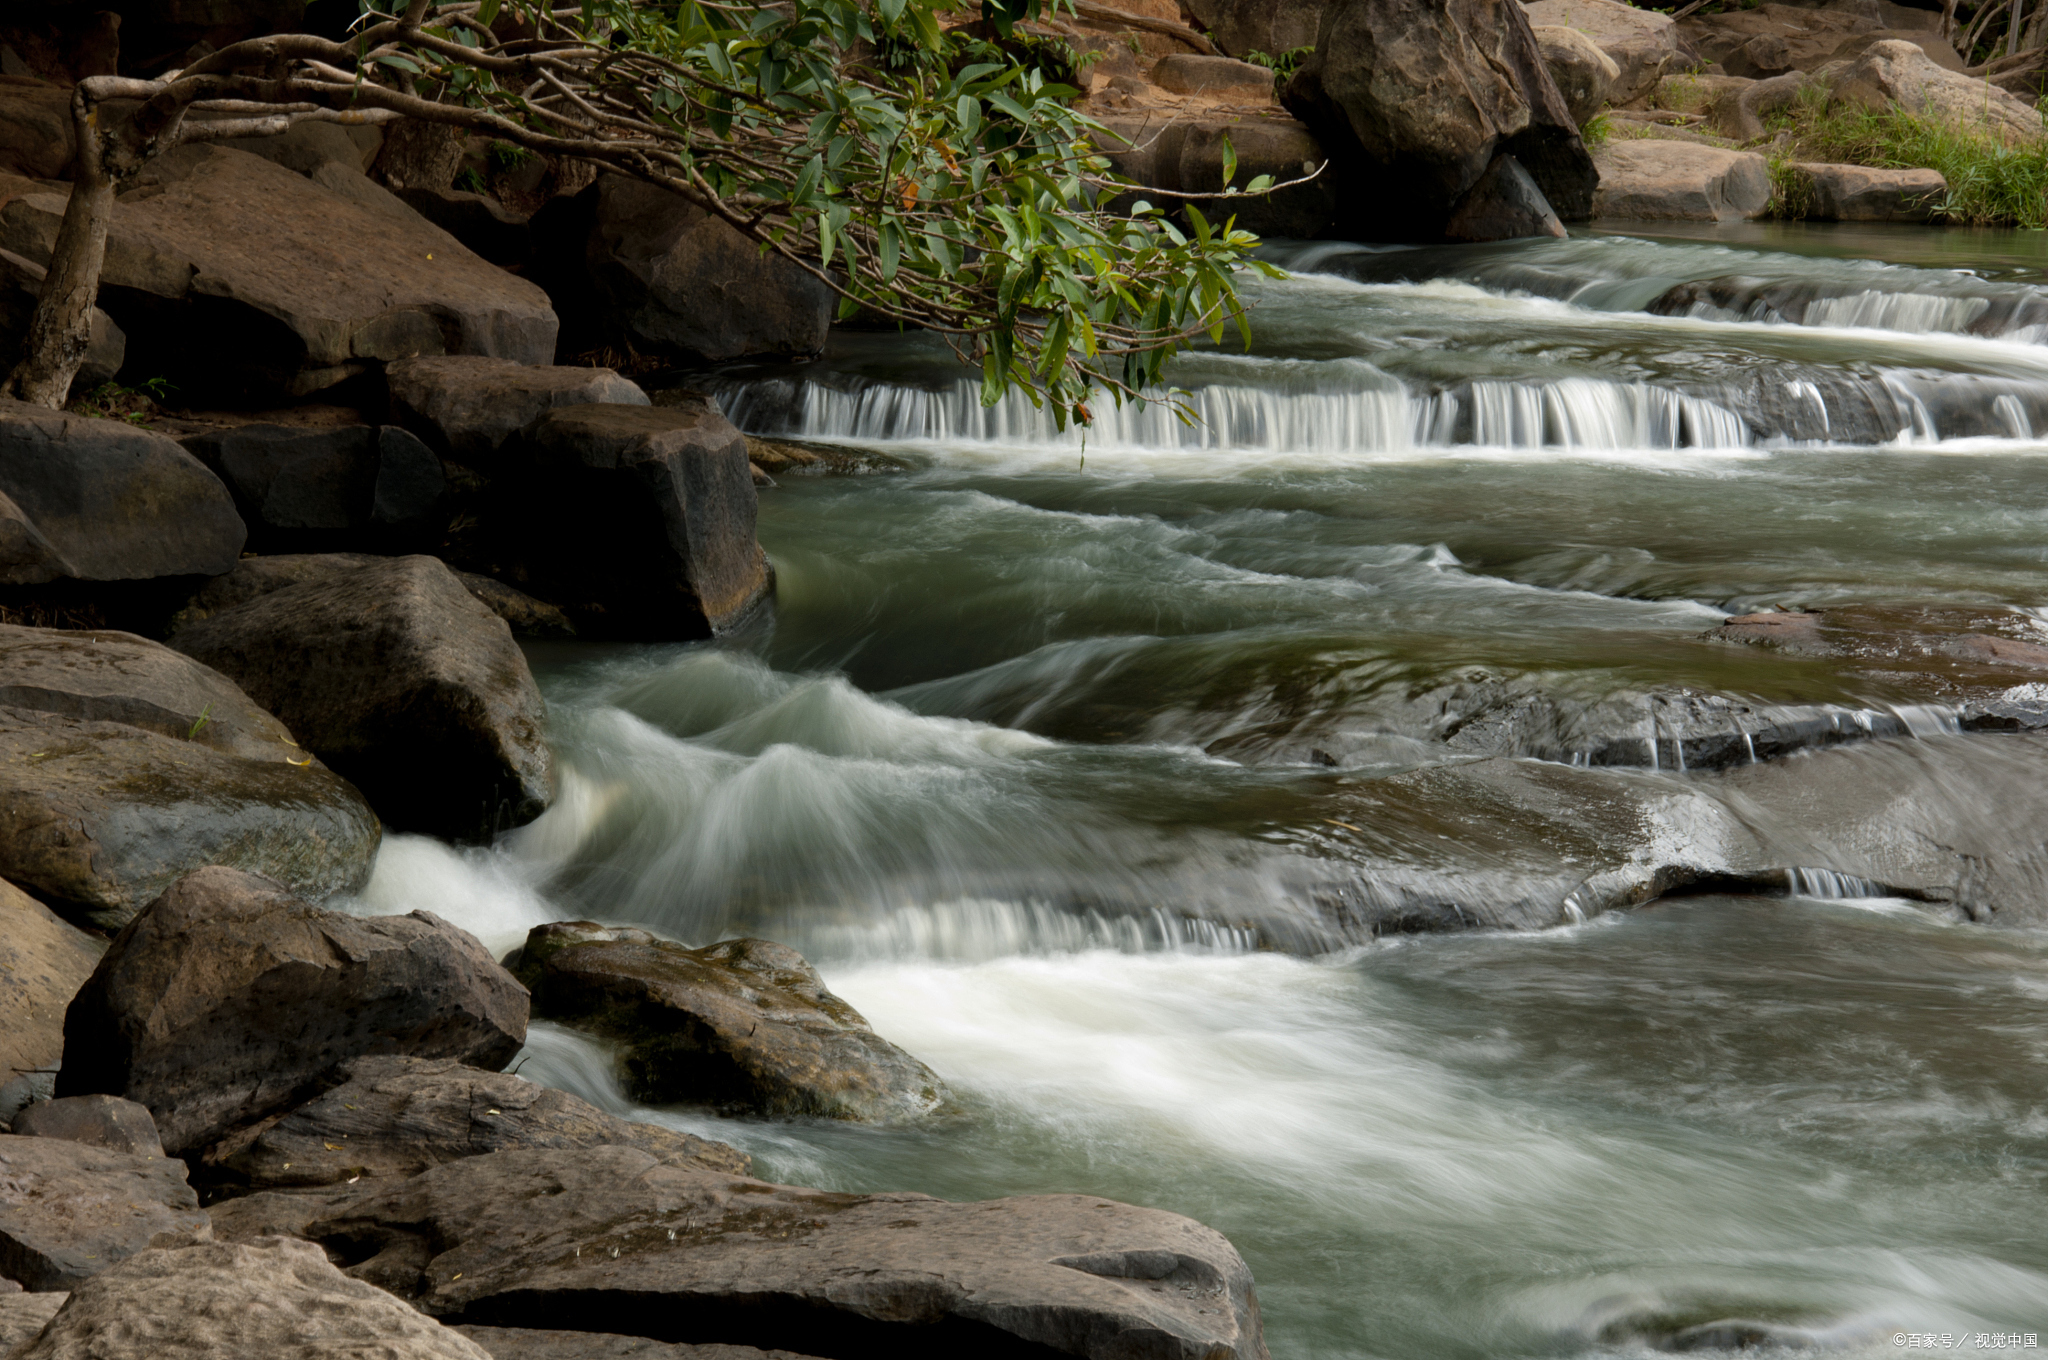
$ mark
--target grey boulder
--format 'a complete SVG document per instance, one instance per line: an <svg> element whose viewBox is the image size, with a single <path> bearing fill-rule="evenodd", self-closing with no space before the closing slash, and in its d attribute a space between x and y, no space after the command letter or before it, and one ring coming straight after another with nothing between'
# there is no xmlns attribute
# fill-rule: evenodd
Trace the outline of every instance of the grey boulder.
<svg viewBox="0 0 2048 1360"><path fill-rule="evenodd" d="M505 622L473 597L443 563L429 556L381 559L270 592L181 628L173 640L178 649L224 671L258 702L285 721L304 745L361 789L386 822L397 828L474 842L537 817L554 797L554 771L544 732L545 710L533 677Z"/></svg>
<svg viewBox="0 0 2048 1360"><path fill-rule="evenodd" d="M557 407L580 404L647 405L646 393L611 369L523 364L468 356L413 359L389 365L386 377L393 416L449 458L487 472L494 469L497 451L544 413Z"/></svg>
<svg viewBox="0 0 2048 1360"><path fill-rule="evenodd" d="M125 927L70 1007L65 1028L67 1061L59 1079L59 1095L102 1093L125 1096L150 1108L166 1148L178 1157L201 1151L235 1128L292 1105L339 1061L374 1053L453 1058L485 1068L501 1068L524 1042L529 997L474 938L425 911L402 917L354 917L313 908L273 882L231 869L208 867L183 878Z"/></svg>
<svg viewBox="0 0 2048 1360"><path fill-rule="evenodd" d="M13 1131L18 1136L56 1138L147 1158L160 1158L165 1155L150 1112L136 1102L103 1094L59 1098L30 1106L16 1118Z"/></svg>
<svg viewBox="0 0 2048 1360"><path fill-rule="evenodd" d="M1524 7L1531 25L1569 28L1587 36L1615 65L1618 71L1606 97L1616 107L1632 103L1655 88L1665 71L1681 61L1681 40L1678 28L1668 14L1615 0L1538 0Z"/></svg>
<svg viewBox="0 0 2048 1360"><path fill-rule="evenodd" d="M0 1275L36 1292L70 1290L110 1265L152 1247L187 1244L211 1239L211 1224L186 1180L186 1166L172 1158L138 1156L60 1139L0 1135Z"/></svg>
<svg viewBox="0 0 2048 1360"><path fill-rule="evenodd" d="M322 429L256 424L190 438L185 445L224 479L251 529L251 545L256 551L430 535L446 526L435 519L448 491L441 459L403 427L358 425Z"/></svg>
<svg viewBox="0 0 2048 1360"><path fill-rule="evenodd" d="M1534 25L1532 29L1546 66L1575 123L1583 127L1604 105L1620 76L1620 68L1590 37L1574 28L1551 25Z"/></svg>
<svg viewBox="0 0 2048 1360"><path fill-rule="evenodd" d="M1512 156L1500 155L1455 207L1445 225L1443 235L1450 241L1482 242L1533 237L1564 238L1567 233L1535 182Z"/></svg>

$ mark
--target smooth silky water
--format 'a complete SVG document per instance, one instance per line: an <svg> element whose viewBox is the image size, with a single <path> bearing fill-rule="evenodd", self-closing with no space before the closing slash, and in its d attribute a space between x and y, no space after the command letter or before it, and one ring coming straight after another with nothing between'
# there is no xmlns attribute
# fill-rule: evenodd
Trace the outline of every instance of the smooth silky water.
<svg viewBox="0 0 2048 1360"><path fill-rule="evenodd" d="M1895 1333L2048 1333L2048 934L1961 925L1895 899L1686 897L1541 933L1335 938L1316 917L1365 780L1454 758L1446 716L1537 695L1595 726L1671 690L1876 712L1912 697L1826 664L1700 640L1727 611L1843 603L1953 604L2026 618L2048 606L2048 345L2048 268L2034 236L1748 228L1422 252L1276 245L1294 280L1253 287L1256 352L1198 352L1173 370L1202 421L1182 425L1162 407L1105 412L1084 441L1017 402L984 412L955 370L911 338L848 336L822 364L719 374L717 396L751 430L867 445L907 464L897 475L785 480L762 497L760 533L780 576L774 623L722 646L535 648L566 781L557 807L487 852L392 837L362 909L433 908L505 951L535 922L575 915L643 924L689 943L763 932L805 949L839 993L952 1083L958 1110L914 1129L749 1121L629 1107L598 1043L537 1024L520 1072L608 1107L735 1142L774 1180L850 1189L916 1189L951 1198L1078 1190L1181 1211L1225 1231L1253 1265L1275 1357L1605 1356L1770 1343L1896 1354ZM1644 311L1676 284L1736 276L1805 290L1756 310ZM2032 738L1929 736L1945 760L2034 761ZM1869 750L1873 778L1912 761L1913 738ZM1413 829L1415 857L1457 861L1456 838ZM1859 890L1815 873L1808 891Z"/></svg>

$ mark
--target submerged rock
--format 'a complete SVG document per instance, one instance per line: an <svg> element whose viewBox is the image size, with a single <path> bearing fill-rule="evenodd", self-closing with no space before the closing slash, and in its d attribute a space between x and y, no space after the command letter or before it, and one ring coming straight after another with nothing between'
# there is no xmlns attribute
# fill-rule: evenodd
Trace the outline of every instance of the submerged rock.
<svg viewBox="0 0 2048 1360"><path fill-rule="evenodd" d="M233 1129L287 1107L337 1062L374 1053L451 1059L496 1070L510 1060L525 1038L527 994L473 938L429 913L363 918L318 910L268 880L224 867L189 874L139 914L114 943L70 1008L65 1027L67 1060L57 1088L62 1095L101 1093L125 1096L150 1108L166 1148L178 1157L198 1153Z"/></svg>
<svg viewBox="0 0 2048 1360"><path fill-rule="evenodd" d="M856 1011L826 989L815 969L792 949L760 939L731 940L694 951L635 929L566 921L536 927L512 964L533 994L536 1012L625 1042L624 1071L635 1098L652 1103L679 1101L771 1115L814 1115L857 1120L885 1121L921 1116L937 1108L947 1095L940 1079L916 1059L874 1033Z"/></svg>
<svg viewBox="0 0 2048 1360"><path fill-rule="evenodd" d="M211 1224L186 1180L186 1167L178 1160L120 1152L62 1139L0 1135L0 1275L36 1292L73 1289L111 1265L152 1247L184 1245L211 1239Z"/></svg>

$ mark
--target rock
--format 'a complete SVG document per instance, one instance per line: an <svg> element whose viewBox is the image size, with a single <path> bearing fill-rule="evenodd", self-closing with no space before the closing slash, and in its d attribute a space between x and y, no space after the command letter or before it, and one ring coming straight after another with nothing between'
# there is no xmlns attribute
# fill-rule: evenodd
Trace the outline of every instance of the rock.
<svg viewBox="0 0 2048 1360"><path fill-rule="evenodd" d="M470 594L506 622L516 636L543 638L562 638L576 636L577 630L561 608L489 577L457 570L456 575Z"/></svg>
<svg viewBox="0 0 2048 1360"><path fill-rule="evenodd" d="M1225 56L1213 56L1176 53L1163 58L1151 67L1150 78L1155 84L1172 93L1257 102L1272 102L1274 76L1271 69Z"/></svg>
<svg viewBox="0 0 2048 1360"><path fill-rule="evenodd" d="M229 574L214 579L201 589L173 619L173 631L288 586L352 571L385 560L375 555L354 553L286 554L243 558ZM572 637L576 631L559 608L486 576L456 570L455 575L473 597L504 619L517 636Z"/></svg>
<svg viewBox="0 0 2048 1360"><path fill-rule="evenodd" d="M11 1360L67 1360L88 1355L100 1360L277 1360L281 1357L373 1357L379 1360L490 1360L489 1353L459 1333L419 1314L375 1287L346 1278L315 1246L275 1237L252 1243L215 1242L135 1256L76 1289L42 1334Z"/></svg>
<svg viewBox="0 0 2048 1360"><path fill-rule="evenodd" d="M1595 156L1602 182L1594 199L1597 216L1607 218L1727 221L1761 216L1770 201L1771 185L1765 158L1759 154L1670 141L1639 140L1607 143Z"/></svg>
<svg viewBox="0 0 2048 1360"><path fill-rule="evenodd" d="M336 182L356 186L348 196L253 155L218 146L191 145L162 155L115 207L99 302L127 332L130 365L172 378L186 394L307 396L392 359L455 352L542 363L552 356L558 324L537 287L484 261L357 174ZM65 204L61 193L18 196L0 209L0 248L46 263Z"/></svg>
<svg viewBox="0 0 2048 1360"><path fill-rule="evenodd" d="M769 592L773 580L754 532L758 501L749 473L745 439L715 408L702 399L657 407L633 405L585 405L556 408L537 419L523 440L537 464L516 536L528 544L528 571L546 593L571 602L592 601L600 607L595 623L613 635L671 638L724 634L742 623Z"/></svg>
<svg viewBox="0 0 2048 1360"><path fill-rule="evenodd" d="M1261 174L1282 182L1313 174L1329 160L1322 147L1299 120L1274 114L1225 115L1175 114L1166 122L1155 112L1094 115L1107 131L1097 136L1097 145L1119 174L1143 186L1183 193L1222 193L1222 145L1227 135L1239 162L1234 183L1239 189ZM1331 224L1336 210L1335 175L1327 172L1321 178L1256 198L1201 200L1197 204L1206 215L1234 217L1241 227L1267 236L1316 237ZM1144 194L1140 191L1114 201L1123 210Z"/></svg>
<svg viewBox="0 0 2048 1360"><path fill-rule="evenodd" d="M1338 205L1334 233L1353 239L1427 240L1438 236L1449 214L1500 154L1512 155L1529 173L1561 220L1582 220L1590 214L1597 175L1567 106L1545 68L1529 23L1516 0L1334 0L1324 11L1316 52L1295 72L1283 100L1331 154Z"/></svg>
<svg viewBox="0 0 2048 1360"><path fill-rule="evenodd" d="M189 437L184 445L221 476L232 492L258 552L429 533L446 527L436 520L446 498L446 477L439 457L403 427L365 425L319 428L251 424Z"/></svg>
<svg viewBox="0 0 2048 1360"><path fill-rule="evenodd" d="M28 1293L11 1286L12 1281L0 1281L0 1356L11 1356L16 1348L40 1333L69 1296L63 1292Z"/></svg>
<svg viewBox="0 0 2048 1360"><path fill-rule="evenodd" d="M478 841L537 817L553 797L554 775L539 692L506 624L472 596L437 558L414 556L386 559L285 587L183 627L173 641L178 649L226 672L257 702L284 720L305 747L362 790L387 824L456 840Z"/></svg>
<svg viewBox="0 0 2048 1360"><path fill-rule="evenodd" d="M1444 236L1451 241L1482 242L1542 236L1565 238L1566 232L1533 180L1512 156L1502 155L1495 162L1457 205L1444 227Z"/></svg>
<svg viewBox="0 0 2048 1360"><path fill-rule="evenodd" d="M407 118L387 125L384 141L371 169L378 179L396 193L416 189L443 190L450 187L464 160L465 132L459 127Z"/></svg>
<svg viewBox="0 0 2048 1360"><path fill-rule="evenodd" d="M1928 221L1933 206L1947 191L1946 179L1933 169L1890 169L1800 162L1790 168L1804 179L1809 199L1806 216L1820 220L1922 222Z"/></svg>
<svg viewBox="0 0 2048 1360"><path fill-rule="evenodd" d="M709 363L754 356L806 357L822 351L836 299L825 285L777 254L763 255L756 243L672 192L615 174L603 174L582 193L550 203L534 220L537 254L548 266L542 278L564 319L566 350L608 344L691 363Z"/></svg>
<svg viewBox="0 0 2048 1360"><path fill-rule="evenodd" d="M172 1158L138 1156L60 1139L0 1135L0 1274L34 1292L72 1290L103 1269L151 1247L184 1245L211 1239L211 1225L186 1179L186 1166Z"/></svg>
<svg viewBox="0 0 2048 1360"><path fill-rule="evenodd" d="M1530 24L1571 28L1587 35L1617 66L1618 72L1607 98L1615 106L1630 104L1650 92L1669 68L1680 60L1679 33L1668 15L1612 0L1537 0L1525 7Z"/></svg>
<svg viewBox="0 0 2048 1360"><path fill-rule="evenodd" d="M568 1316L589 1317L615 1332L674 1342L739 1344L808 1354L918 1357L1057 1354L1120 1360L1266 1360L1250 1271L1222 1235L1177 1215L1080 1195L1024 1196L958 1205L915 1194L854 1195L785 1187L666 1164L637 1148L607 1147L581 1152L515 1150L449 1163L385 1190L357 1194L307 1224L307 1236L337 1252L355 1277L380 1283L435 1317L476 1326L549 1326Z"/></svg>
<svg viewBox="0 0 2048 1360"><path fill-rule="evenodd" d="M663 1161L744 1176L751 1159L730 1146L653 1125L616 1118L575 1097L513 1076L444 1060L366 1056L342 1064L327 1080L338 1084L276 1120L233 1133L206 1155L207 1167L250 1189L335 1185L363 1180L401 1180L445 1162L514 1147L576 1149L615 1144L640 1148Z"/></svg>
<svg viewBox="0 0 2048 1360"><path fill-rule="evenodd" d="M0 1093L39 1069L54 1069L62 1055L62 1028L66 1008L95 965L103 947L99 941L74 928L12 884L0 880ZM8 1109L0 1098L0 1127L14 1118L20 1104Z"/></svg>
<svg viewBox="0 0 2048 1360"><path fill-rule="evenodd" d="M38 584L64 576L93 582L226 572L236 560L248 533L220 479L171 440L120 421L82 417L0 398L0 492L33 527L54 556L23 566L17 547L12 571L0 561L0 584Z"/></svg>
<svg viewBox="0 0 2048 1360"><path fill-rule="evenodd" d="M43 267L10 252L0 250L0 371L10 372L23 356L26 338L46 272ZM125 363L126 336L105 312L96 307L91 310L88 351L74 378L72 391L84 395L112 379ZM0 197L8 191L0 186Z"/></svg>
<svg viewBox="0 0 2048 1360"><path fill-rule="evenodd" d="M1862 108L1882 112L1894 106L1916 117L1968 132L1978 133L2011 146L2038 143L2043 135L2041 115L2023 101L1984 80L1941 68L1917 45L1899 41L1874 42L1857 61L1834 77L1828 107Z"/></svg>
<svg viewBox="0 0 2048 1360"><path fill-rule="evenodd" d="M1964 72L1965 64L1952 45L1936 31L1917 31L1906 29L1881 29L1854 35L1843 40L1828 57L1828 61L1852 62L1863 56L1871 46L1883 41L1903 41L1919 46L1924 54L1937 65L1948 71L1959 73Z"/></svg>
<svg viewBox="0 0 2048 1360"><path fill-rule="evenodd" d="M524 265L532 256L533 245L529 219L509 209L486 195L446 188L411 187L393 190L403 202L485 260L503 267Z"/></svg>
<svg viewBox="0 0 2048 1360"><path fill-rule="evenodd" d="M1792 49L1782 36L1777 34L1761 34L1751 39L1722 59L1722 65L1728 75L1747 79L1764 79L1784 74L1798 68Z"/></svg>
<svg viewBox="0 0 2048 1360"><path fill-rule="evenodd" d="M418 359L391 364L386 372L394 417L450 458L489 471L504 443L553 408L580 404L647 405L647 396L638 386L609 369L528 365L466 356Z"/></svg>
<svg viewBox="0 0 2048 1360"><path fill-rule="evenodd" d="M1322 0L1189 0L1179 7L1192 17L1193 23L1207 33L1218 48L1229 55L1242 58L1255 51L1275 57L1315 45L1324 4Z"/></svg>
<svg viewBox="0 0 2048 1360"><path fill-rule="evenodd" d="M786 1351L765 1351L746 1346L674 1344L615 1334L535 1329L462 1326L455 1329L483 1347L496 1360L811 1360ZM4 1344L4 1332L0 1332L0 1344Z"/></svg>
<svg viewBox="0 0 2048 1360"><path fill-rule="evenodd" d="M1684 73L1662 77L1649 97L1650 104L1657 109L1683 113L1708 113L1724 98L1738 93L1756 83L1747 79L1723 75Z"/></svg>
<svg viewBox="0 0 2048 1360"><path fill-rule="evenodd" d="M384 1054L453 1059L495 1070L510 1060L524 1040L529 998L474 938L425 911L402 917L355 918L314 908L268 880L227 868L205 868L186 876L139 914L115 941L69 1009L65 1028L67 1060L58 1085L60 1095L116 1093L150 1108L166 1148L176 1157L198 1152L234 1129L287 1106L321 1074L348 1058Z"/></svg>
<svg viewBox="0 0 2048 1360"><path fill-rule="evenodd" d="M1546 67L1576 124L1583 127L1603 106L1620 75L1620 68L1592 39L1575 29L1558 26L1533 26L1532 30Z"/></svg>
<svg viewBox="0 0 2048 1360"><path fill-rule="evenodd" d="M76 151L76 137L71 114L71 90L24 75L0 74L0 172L17 174L32 180L70 180Z"/></svg>
<svg viewBox="0 0 2048 1360"><path fill-rule="evenodd" d="M56 1074L62 1063L53 1062L48 1068L29 1071L0 1084L0 1127L0 1132L4 1132L21 1111L35 1104L53 1099L55 1095ZM0 1292L5 1292L6 1282L0 1282Z"/></svg>
<svg viewBox="0 0 2048 1360"><path fill-rule="evenodd" d="M0 706L0 873L67 914L105 929L120 929L146 904L189 871L217 863L267 875L314 899L359 890L367 881L381 834L376 816L351 785L303 755L300 763L232 755L197 740L162 735L127 724Z"/></svg>
<svg viewBox="0 0 2048 1360"><path fill-rule="evenodd" d="M634 1098L651 1103L682 1101L756 1113L885 1121L925 1115L946 1099L944 1085L923 1064L874 1033L852 1008L828 991L814 968L792 949L763 940L733 940L695 950L657 939L645 931L569 921L535 927L512 965L533 994L536 1013L625 1041L624 1070Z"/></svg>
<svg viewBox="0 0 2048 1360"><path fill-rule="evenodd" d="M18 1136L61 1139L144 1158L162 1158L165 1154L150 1111L136 1102L102 1094L61 1098L32 1105L16 1117L13 1132Z"/></svg>
<svg viewBox="0 0 2048 1360"><path fill-rule="evenodd" d="M383 141L381 132L374 127L347 127L331 122L307 121L292 125L285 132L271 136L223 140L218 145L258 157L309 178L326 165L338 165L355 174L364 173L375 159Z"/></svg>

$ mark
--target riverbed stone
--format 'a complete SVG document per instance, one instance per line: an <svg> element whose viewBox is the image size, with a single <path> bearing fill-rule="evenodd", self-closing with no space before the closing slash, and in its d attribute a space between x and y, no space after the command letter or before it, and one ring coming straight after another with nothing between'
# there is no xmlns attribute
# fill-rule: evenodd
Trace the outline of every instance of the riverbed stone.
<svg viewBox="0 0 2048 1360"><path fill-rule="evenodd" d="M1325 170L1330 157L1303 122L1274 110L1228 111L1177 110L1169 117L1152 108L1122 112L1090 112L1105 130L1096 135L1096 145L1120 175L1143 188L1114 200L1117 210L1127 210L1150 188L1182 193L1219 195L1196 203L1213 220L1231 216L1239 226L1266 236L1316 237L1329 228L1336 211L1335 171ZM1238 163L1232 184L1240 188L1262 174L1281 184L1325 171L1317 178L1260 196L1224 199L1222 150L1227 138Z"/></svg>
<svg viewBox="0 0 2048 1360"><path fill-rule="evenodd" d="M1833 77L1828 106L1887 111L1894 108L1923 119L1968 132L1980 133L2007 145L2033 145L2044 138L2042 115L2022 100L1983 79L1942 68L1914 43L1889 40L1873 43L1853 64Z"/></svg>
<svg viewBox="0 0 2048 1360"><path fill-rule="evenodd" d="M401 917L357 917L319 910L266 879L228 868L207 868L183 877L124 928L72 1005L65 1026L67 1060L58 1084L59 1095L102 1093L125 1096L150 1108L166 1148L177 1157L198 1153L230 1131L297 1102L321 1075L348 1058L379 1054L455 1059L487 1069L501 1069L524 1043L528 996L474 938L425 911Z"/></svg>
<svg viewBox="0 0 2048 1360"><path fill-rule="evenodd" d="M808 1115L885 1122L927 1115L947 1097L942 1081L922 1063L874 1033L857 1011L827 990L815 969L794 950L762 939L732 940L693 950L633 928L564 921L535 927L512 965L533 994L536 1013L623 1041L622 1067L635 1098L652 1103L680 1101L769 1115Z"/></svg>
<svg viewBox="0 0 2048 1360"><path fill-rule="evenodd" d="M208 1242L179 1249L142 1252L79 1286L38 1336L11 1360L65 1360L88 1355L103 1360L277 1360L283 1357L375 1357L379 1360L492 1360L481 1346L375 1288L344 1276L317 1247L301 1241L273 1238L247 1243Z"/></svg>
<svg viewBox="0 0 2048 1360"><path fill-rule="evenodd" d="M480 1345L496 1360L814 1360L783 1350L764 1351L753 1347L718 1344L696 1345L664 1342L619 1334L502 1327L459 1326L455 1329Z"/></svg>
<svg viewBox="0 0 2048 1360"><path fill-rule="evenodd" d="M1615 106L1629 105L1649 93L1666 72L1680 62L1680 34L1667 14L1611 0L1538 0L1525 6L1530 24L1570 28L1587 36L1618 68L1606 99Z"/></svg>
<svg viewBox="0 0 2048 1360"><path fill-rule="evenodd" d="M1804 178L1810 198L1807 215L1817 220L1899 222L1926 222L1948 187L1941 173L1931 169L1886 169L1860 166L1799 162L1790 169Z"/></svg>
<svg viewBox="0 0 2048 1360"><path fill-rule="evenodd" d="M673 1342L738 1344L810 1354L921 1357L1048 1353L1121 1360L1267 1360L1250 1272L1225 1237L1187 1218L1085 1195L1023 1196L958 1205L917 1194L858 1195L793 1188L662 1163L641 1149L612 1146L582 1152L511 1150L449 1163L384 1190L356 1194L308 1223L305 1235L340 1254L351 1274L386 1287L432 1316L471 1326L550 1326L574 1306L615 1332Z"/></svg>
<svg viewBox="0 0 2048 1360"><path fill-rule="evenodd" d="M28 1073L54 1070L61 1057L64 1014L72 998L90 975L104 947L103 942L77 929L12 884L0 879L0 1092L13 1085L25 1097ZM0 1110L0 1126L14 1118L19 1102Z"/></svg>
<svg viewBox="0 0 2048 1360"><path fill-rule="evenodd" d="M68 181L71 177L76 150L76 135L71 113L71 91L63 86L24 75L0 74L0 171L15 173L31 180Z"/></svg>
<svg viewBox="0 0 2048 1360"><path fill-rule="evenodd" d="M1502 155L1486 172L1454 209L1444 228L1444 237L1450 241L1483 242L1534 237L1564 238L1567 233L1538 186L1513 156Z"/></svg>
<svg viewBox="0 0 2048 1360"><path fill-rule="evenodd" d="M385 372L394 417L447 456L488 472L499 449L550 409L580 404L647 405L647 393L611 369L521 364L469 356L414 359L390 365Z"/></svg>
<svg viewBox="0 0 2048 1360"><path fill-rule="evenodd" d="M539 690L505 622L472 596L442 562L430 556L387 558L278 589L180 628L172 645L230 675L251 697L284 720L304 746L354 783L392 827L476 842L537 817L554 797L554 773Z"/></svg>
<svg viewBox="0 0 2048 1360"><path fill-rule="evenodd" d="M1620 75L1620 68L1590 37L1574 28L1551 25L1533 25L1532 30L1542 55L1543 61L1576 123L1582 126L1603 108Z"/></svg>
<svg viewBox="0 0 2048 1360"><path fill-rule="evenodd" d="M400 1180L445 1162L514 1147L575 1149L617 1144L641 1148L665 1162L743 1175L750 1171L751 1159L729 1145L607 1114L577 1097L506 1074L443 1059L375 1056L350 1059L325 1078L332 1088L281 1117L230 1134L206 1154L207 1167L240 1188L256 1190Z"/></svg>
<svg viewBox="0 0 2048 1360"><path fill-rule="evenodd" d="M174 1159L124 1153L57 1138L0 1135L0 1275L34 1292L70 1290L115 1263L147 1249L210 1240L212 1227L187 1181L185 1165Z"/></svg>
<svg viewBox="0 0 2048 1360"><path fill-rule="evenodd" d="M1595 214L1602 218L1732 221L1760 216L1769 205L1771 186L1766 160L1756 153L1665 140L1633 140L1608 142L1595 153L1601 180L1595 199Z"/></svg>
<svg viewBox="0 0 2048 1360"><path fill-rule="evenodd" d="M149 1109L135 1102L102 1094L60 1098L32 1105L17 1115L12 1132L19 1136L57 1138L147 1158L162 1158L165 1154Z"/></svg>

